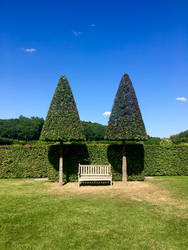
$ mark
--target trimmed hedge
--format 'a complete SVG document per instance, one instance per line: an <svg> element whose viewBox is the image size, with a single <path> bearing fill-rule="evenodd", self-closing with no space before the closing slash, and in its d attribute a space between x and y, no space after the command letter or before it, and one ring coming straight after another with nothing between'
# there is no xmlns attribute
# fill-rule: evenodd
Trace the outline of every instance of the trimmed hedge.
<svg viewBox="0 0 188 250"><path fill-rule="evenodd" d="M127 144L126 148L128 171L128 180L144 180L144 171L146 176L163 175L188 175L188 146L167 146L153 145L131 144ZM22 178L31 177L35 178L44 177L48 177L52 181L57 181L58 175L59 145L43 146L37 145L23 146L17 145L19 146L0 146L0 178ZM86 164L112 164L113 180L121 180L121 172L122 168L121 164L122 158L122 145L118 144L84 144L69 144L63 145L64 163L64 179L67 181L77 181L77 171L79 163Z"/></svg>
<svg viewBox="0 0 188 250"><path fill-rule="evenodd" d="M187 176L188 174L188 146L168 145L164 146L160 145L144 145L145 151L145 160L144 158L145 163L144 166L145 176L177 176L175 175Z"/></svg>
<svg viewBox="0 0 188 250"><path fill-rule="evenodd" d="M47 158L48 153L47 146L22 146L18 145L20 146L1 146L0 149L0 178L14 178L39 177L47 177L47 176L48 156Z"/></svg>

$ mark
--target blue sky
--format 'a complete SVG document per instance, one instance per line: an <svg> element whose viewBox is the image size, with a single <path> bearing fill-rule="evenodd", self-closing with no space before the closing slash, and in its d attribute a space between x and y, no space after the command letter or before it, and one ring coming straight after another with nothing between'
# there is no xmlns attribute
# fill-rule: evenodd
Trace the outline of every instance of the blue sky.
<svg viewBox="0 0 188 250"><path fill-rule="evenodd" d="M103 112L110 112L119 83L123 74L128 73L133 83L148 134L152 136L166 137L188 129L188 0L138 1L134 0L130 1L123 0L109 1L72 1L43 0L33 1L18 1L0 0L0 7L0 119L17 118L21 114L28 117L34 116L45 117L60 76L65 74L71 86L78 108L81 120L94 121L107 125L109 116L104 116Z"/></svg>

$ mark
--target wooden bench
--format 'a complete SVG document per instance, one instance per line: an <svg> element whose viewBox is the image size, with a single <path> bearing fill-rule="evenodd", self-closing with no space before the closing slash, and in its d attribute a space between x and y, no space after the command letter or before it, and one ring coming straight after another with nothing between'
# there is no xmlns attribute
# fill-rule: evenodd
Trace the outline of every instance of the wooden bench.
<svg viewBox="0 0 188 250"><path fill-rule="evenodd" d="M112 186L112 178L111 165L80 165L79 163L78 172L78 185L79 187L81 182L99 181L109 181Z"/></svg>

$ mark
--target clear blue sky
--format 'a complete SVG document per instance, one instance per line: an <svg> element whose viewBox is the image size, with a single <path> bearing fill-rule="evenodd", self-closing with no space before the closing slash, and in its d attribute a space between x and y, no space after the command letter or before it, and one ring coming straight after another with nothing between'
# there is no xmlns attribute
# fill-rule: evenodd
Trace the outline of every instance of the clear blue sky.
<svg viewBox="0 0 188 250"><path fill-rule="evenodd" d="M81 120L87 120L107 124L109 116L104 116L103 113L111 110L114 98L122 75L127 72L132 79L148 134L154 136L165 137L188 129L188 4L187 0L152 1L136 0L128 1L124 0L76 1L71 0L67 1L59 0L18 1L0 0L0 118L15 118L22 114L27 117L36 116L45 118L59 78L63 74L68 77L77 105Z"/></svg>

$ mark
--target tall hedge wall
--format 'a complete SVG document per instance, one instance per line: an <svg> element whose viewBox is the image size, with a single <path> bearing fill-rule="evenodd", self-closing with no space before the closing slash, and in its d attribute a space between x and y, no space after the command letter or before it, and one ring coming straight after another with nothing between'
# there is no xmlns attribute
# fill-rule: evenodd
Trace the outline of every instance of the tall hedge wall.
<svg viewBox="0 0 188 250"><path fill-rule="evenodd" d="M188 174L188 146L180 146L176 145L170 146L171 145L166 146L154 145L146 145L144 146L145 150L145 158L144 160L145 162L144 166L145 176L174 176L178 175L187 176Z"/></svg>
<svg viewBox="0 0 188 250"><path fill-rule="evenodd" d="M0 146L0 178L15 178L36 177L47 177L48 156L48 151L46 146L24 146L18 145L20 146Z"/></svg>
<svg viewBox="0 0 188 250"><path fill-rule="evenodd" d="M126 145L128 169L128 180L144 180L144 171L147 176L157 175L188 175L188 146L167 146L153 145L131 144ZM58 145L44 146L32 145L34 146L23 146L19 145L17 146L0 146L0 178L45 177L49 177L50 180L54 181L58 179L58 167L59 147ZM121 180L121 163L122 147L120 144L116 145L100 144L71 144L67 145L64 145L63 149L64 159L64 179L68 181L77 181L77 171L79 162L83 164L106 164L110 163L112 165L113 175L113 180Z"/></svg>

